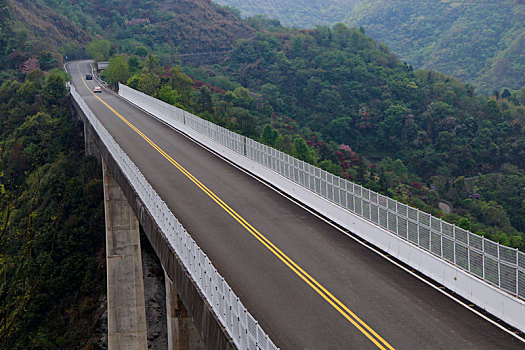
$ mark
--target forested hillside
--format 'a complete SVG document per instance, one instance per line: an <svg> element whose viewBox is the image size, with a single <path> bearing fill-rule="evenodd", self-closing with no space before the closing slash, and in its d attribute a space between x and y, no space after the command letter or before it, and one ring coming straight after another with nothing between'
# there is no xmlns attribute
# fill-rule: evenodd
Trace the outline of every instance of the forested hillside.
<svg viewBox="0 0 525 350"><path fill-rule="evenodd" d="M12 17L5 0L0 0L1 29L0 36L0 349L95 349L100 337L99 323L104 311L104 219L100 167L94 158L85 159L81 125L71 118L65 82L68 77L60 68L62 58L54 44L60 44L62 39L43 41L42 39L54 33L40 32L37 28L42 23L24 22L24 18L33 18L30 13L21 14L15 9ZM71 40L83 40L85 34L79 28L63 35Z"/></svg>
<svg viewBox="0 0 525 350"><path fill-rule="evenodd" d="M201 0L152 0L142 1L108 0L78 1L74 2L54 0L37 0L71 19L75 24L87 31L113 41L120 51L131 52L136 46L143 45L156 52L160 59L165 62L173 59L178 52L183 54L216 51L226 51L232 49L237 39L251 37L253 30L232 13L209 1Z"/></svg>
<svg viewBox="0 0 525 350"><path fill-rule="evenodd" d="M418 67L428 68L452 75L476 85L478 91L487 93L504 88L519 89L525 85L525 0L503 0L499 1L487 0L471 1L449 0L445 1L423 0L362 0L348 16L344 22L354 26L364 26L369 34L376 39L385 43L402 59Z"/></svg>
<svg viewBox="0 0 525 350"><path fill-rule="evenodd" d="M37 0L4 0L14 22L13 28L14 36L3 44L9 46L6 50L6 63L16 67L24 60L38 52L46 51L52 46L70 59L85 57L85 48L93 37L110 40L108 55L117 52L132 52L138 46L144 46L154 51L162 62L167 64L177 59L179 54L196 54L192 62L197 62L203 58L199 53L226 52L232 49L238 39L253 36L255 30L231 12L209 1L201 0L157 0L139 1L109 0L79 1ZM33 53L19 44L21 40L30 40ZM6 36L6 32L2 31L2 35Z"/></svg>
<svg viewBox="0 0 525 350"><path fill-rule="evenodd" d="M295 31L287 35L265 34L241 43L222 66L222 71L244 86L260 94L263 100L270 104L274 113L272 125L284 134L300 133L315 150L318 157L340 166L340 173L371 188L434 212L439 198L453 202L454 212L480 224L470 229L483 231L497 239L504 232L512 236L525 232L525 175L522 171L525 167L525 89L513 93L508 90L490 99L476 95L472 86L436 72L422 70L414 71L412 67L396 59L386 46L379 45L360 31L338 24L331 29L323 28L307 31ZM461 218L453 214L447 218L458 223ZM491 173L501 174L497 176L478 176ZM332 144L330 153L325 146Z"/></svg>
<svg viewBox="0 0 525 350"><path fill-rule="evenodd" d="M57 47L67 43L72 43L79 45L90 40L90 35L65 16L56 12L53 7L46 6L38 1L28 1L8 0L12 19L17 22L19 26L25 26L32 33L42 40L38 49L41 49L47 46L53 45ZM37 44L34 41L33 47Z"/></svg>
<svg viewBox="0 0 525 350"><path fill-rule="evenodd" d="M100 341L97 328L104 311L104 219L100 165L93 159L85 159L80 125L71 121L63 76L59 72L45 73L37 68L16 79L9 79L0 86L0 332L0 349L37 349L88 348Z"/></svg>
<svg viewBox="0 0 525 350"><path fill-rule="evenodd" d="M279 20L283 25L290 26L295 26L301 28L311 28L317 25L326 25L331 26L336 23L343 21L352 10L356 3L358 3L362 0L306 0L302 1L292 0L218 0L217 3L234 7L241 10L242 16L250 16L263 15Z"/></svg>
<svg viewBox="0 0 525 350"><path fill-rule="evenodd" d="M283 2L272 0L255 1L219 0L219 3L240 8L245 15L257 15L264 14L278 19L284 24L306 28L321 25L331 26L339 22L355 27L363 26L373 38L388 45L399 58L418 68L432 69L459 78L476 86L476 91L488 94L504 88L519 89L525 85L525 2L521 0L504 0L500 1L486 0L474 1L452 0L355 0L291 1Z"/></svg>
<svg viewBox="0 0 525 350"><path fill-rule="evenodd" d="M0 65L2 72L0 78L0 84L6 76L15 75L18 70L22 69L29 70L37 65L45 70L60 66L63 58L61 53L70 52L74 55L80 53L82 44L91 40L91 36L63 16L54 13L51 9L36 2L28 1L0 0L0 14L2 18L0 25Z"/></svg>

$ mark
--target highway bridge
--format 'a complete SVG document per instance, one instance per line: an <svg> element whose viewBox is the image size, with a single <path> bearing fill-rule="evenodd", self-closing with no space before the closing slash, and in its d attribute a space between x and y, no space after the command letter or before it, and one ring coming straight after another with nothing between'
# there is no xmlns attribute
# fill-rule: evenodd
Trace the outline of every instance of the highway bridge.
<svg viewBox="0 0 525 350"><path fill-rule="evenodd" d="M93 94L93 88L98 82L84 80L85 75L92 72L90 61L70 62L67 67L75 91L129 158L206 255L249 312L276 346L285 349L525 349L518 329L486 317L467 301L426 280L378 249L355 237L349 232L238 166L119 96L105 89L101 94ZM170 278L177 279L171 269L180 259L164 257L171 252L161 246L168 241L150 236L162 262ZM122 189L136 214L141 206L130 188ZM195 315L195 301L184 300L184 291L179 292L190 315L199 320L201 312ZM109 152L101 150L102 156L112 172L119 171ZM238 347L222 325L217 327L227 340L221 347ZM211 349L218 345L202 327L197 325ZM151 226L142 216L138 214L141 225ZM96 147L104 148L100 139ZM194 283L189 288L198 289Z"/></svg>

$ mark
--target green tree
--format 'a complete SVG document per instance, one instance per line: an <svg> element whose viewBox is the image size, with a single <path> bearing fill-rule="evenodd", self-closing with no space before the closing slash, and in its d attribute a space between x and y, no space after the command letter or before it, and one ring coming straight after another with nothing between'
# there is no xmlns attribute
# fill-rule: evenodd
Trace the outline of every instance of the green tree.
<svg viewBox="0 0 525 350"><path fill-rule="evenodd" d="M109 59L109 63L108 67L104 72L104 77L111 85L116 86L120 82L125 85L130 75L129 65L127 61L125 56L119 55L121 56L116 56Z"/></svg>
<svg viewBox="0 0 525 350"><path fill-rule="evenodd" d="M163 101L172 105L179 105L181 101L181 97L180 94L175 91L170 85L166 84L164 84L159 90L156 95L157 98Z"/></svg>
<svg viewBox="0 0 525 350"><path fill-rule="evenodd" d="M87 54L96 61L104 61L108 59L110 55L111 45L110 41L105 39L95 39L91 41L86 50Z"/></svg>
<svg viewBox="0 0 525 350"><path fill-rule="evenodd" d="M230 109L232 116L236 120L239 127L240 133L244 135L249 137L253 137L257 135L257 129L256 118L250 113L246 109L239 107L234 107Z"/></svg>
<svg viewBox="0 0 525 350"><path fill-rule="evenodd" d="M172 67L169 72L170 74L170 83L173 88L174 89L183 95L187 95L191 91L191 87L193 82L186 74L181 71L180 67Z"/></svg>
<svg viewBox="0 0 525 350"><path fill-rule="evenodd" d="M137 46L134 50L134 54L140 57L144 57L148 56L148 49L144 46Z"/></svg>
<svg viewBox="0 0 525 350"><path fill-rule="evenodd" d="M197 98L197 112L202 113L206 112L212 114L214 110L213 109L213 103L211 94L211 90L208 86L203 86L199 91Z"/></svg>
<svg viewBox="0 0 525 350"><path fill-rule="evenodd" d="M263 143L268 144L266 145L274 146L279 136L279 132L273 128L268 124L266 124L263 129L262 132L262 139Z"/></svg>
<svg viewBox="0 0 525 350"><path fill-rule="evenodd" d="M127 84L128 86L134 89L139 89L138 87L140 83L141 79L141 75L139 74L137 74L132 76L128 79Z"/></svg>
<svg viewBox="0 0 525 350"><path fill-rule="evenodd" d="M150 73L142 73L140 76L140 80L137 86L138 89L143 92L149 95L154 95L156 92L160 83L160 79L157 75Z"/></svg>
<svg viewBox="0 0 525 350"><path fill-rule="evenodd" d="M139 72L140 71L142 67L140 59L137 56L133 55L129 57L128 61L129 69L131 74L135 74Z"/></svg>
<svg viewBox="0 0 525 350"><path fill-rule="evenodd" d="M333 163L331 160L324 160L320 162L319 163L319 167L326 171L331 173L337 176L342 176L343 174L343 168L338 164Z"/></svg>
<svg viewBox="0 0 525 350"><path fill-rule="evenodd" d="M26 80L20 87L17 91L17 94L20 100L25 102L28 103L33 103L35 99L36 86L32 81L28 80Z"/></svg>
<svg viewBox="0 0 525 350"><path fill-rule="evenodd" d="M291 136L289 135L279 135L275 143L275 148L285 153L292 155L293 153L293 140Z"/></svg>
<svg viewBox="0 0 525 350"><path fill-rule="evenodd" d="M473 230L472 229L472 225L470 221L466 218L460 218L458 222L458 225L459 227L469 231Z"/></svg>
<svg viewBox="0 0 525 350"><path fill-rule="evenodd" d="M156 68L158 68L159 62L157 56L150 53L144 63L144 68L147 72L151 74L155 72Z"/></svg>
<svg viewBox="0 0 525 350"><path fill-rule="evenodd" d="M3 18L0 22L0 54L2 55L4 54L4 50L7 45L9 39L11 35L11 14L8 6L6 0L0 0L0 18Z"/></svg>
<svg viewBox="0 0 525 350"><path fill-rule="evenodd" d="M48 51L45 51L41 52L38 58L40 64L40 68L43 70L49 70L58 66L59 62L57 58L55 53Z"/></svg>
<svg viewBox="0 0 525 350"><path fill-rule="evenodd" d="M45 79L45 75L44 72L39 69L33 69L26 74L26 80L31 82L35 84L35 87L39 89L41 88L43 84Z"/></svg>
<svg viewBox="0 0 525 350"><path fill-rule="evenodd" d="M488 202L484 202L481 207L481 221L487 224L487 225L494 226L502 228L509 228L511 225L507 214L503 207L494 201L490 201Z"/></svg>
<svg viewBox="0 0 525 350"><path fill-rule="evenodd" d="M173 89L178 92L181 96L183 105L188 106L188 107L192 105L191 96L192 92L192 88L193 82L191 78L187 76L184 72L181 71L180 67L172 67L169 72L170 74L170 78L169 82Z"/></svg>
<svg viewBox="0 0 525 350"><path fill-rule="evenodd" d="M44 97L47 103L52 104L57 104L61 99L65 97L66 93L65 81L64 77L60 74L56 73L48 74L46 81L44 89Z"/></svg>
<svg viewBox="0 0 525 350"><path fill-rule="evenodd" d="M311 164L316 164L316 160L315 151L308 146L303 138L297 136L294 140L294 150L295 156L299 159Z"/></svg>
<svg viewBox="0 0 525 350"><path fill-rule="evenodd" d="M73 42L63 44L59 49L59 51L65 59L66 56L68 60L73 60L81 57L82 51L82 49L77 43Z"/></svg>

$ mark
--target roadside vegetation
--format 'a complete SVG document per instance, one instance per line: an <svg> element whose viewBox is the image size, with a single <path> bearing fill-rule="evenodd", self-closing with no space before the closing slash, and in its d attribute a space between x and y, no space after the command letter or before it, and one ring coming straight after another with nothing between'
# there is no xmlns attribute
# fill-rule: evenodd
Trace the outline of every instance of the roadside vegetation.
<svg viewBox="0 0 525 350"><path fill-rule="evenodd" d="M0 54L1 69L0 74L0 349L92 349L100 338L96 329L104 309L105 282L104 255L104 219L100 167L95 158L85 158L81 124L71 118L65 82L69 77L60 67L61 57L53 46L43 49L38 42L32 42L29 30L17 27L5 17L0 34L0 52L11 51L10 55ZM10 58L24 56L27 52L32 56L18 64ZM0 5L3 16L10 14Z"/></svg>

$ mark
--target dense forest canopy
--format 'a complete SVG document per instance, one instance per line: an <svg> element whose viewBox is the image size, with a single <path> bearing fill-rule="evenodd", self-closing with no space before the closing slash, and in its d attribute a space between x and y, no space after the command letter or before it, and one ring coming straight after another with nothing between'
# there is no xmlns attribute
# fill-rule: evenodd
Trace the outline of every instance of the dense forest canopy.
<svg viewBox="0 0 525 350"><path fill-rule="evenodd" d="M343 175L384 191L394 190L399 199L415 203L410 192L398 186L422 182L435 192L420 195L430 204L435 195L454 203L456 211L486 225L488 231L502 230L512 235L525 231L525 189L523 185L525 162L525 89L513 93L508 90L489 99L476 95L473 86L436 72L422 70L414 71L411 66L396 59L386 46L378 44L358 30L339 24L330 29L323 27L307 31L295 31L288 35L259 34L255 38L241 43L221 66L222 72L260 95L284 121L288 118L297 123L291 127L302 134L313 146L320 157L338 164L344 169ZM515 185L504 184L501 177L483 177L479 174L506 173L516 181ZM349 146L346 159L340 155L341 147L332 146L333 154L327 154L324 144ZM491 221L483 213L495 209L501 216L501 222ZM389 165L387 159L399 159L398 172L393 164ZM479 192L485 194L480 201L473 200ZM508 212L500 210L501 204Z"/></svg>
<svg viewBox="0 0 525 350"><path fill-rule="evenodd" d="M104 293L104 273L98 256L103 256L104 238L104 219L102 199L102 187L99 164L93 159L85 159L80 125L72 123L66 94L64 74L60 71L46 72L36 68L14 79L8 79L0 85L0 340L0 348L11 349L80 347L97 340L96 329L100 315L96 313Z"/></svg>
<svg viewBox="0 0 525 350"><path fill-rule="evenodd" d="M105 292L104 273L104 221L100 164L94 159L85 157L80 124L71 119L65 82L69 78L61 68L62 55L58 53L55 41L44 41L33 23L25 23L5 5L10 1L0 0L0 115L0 349L50 349L79 348L93 349L100 339L98 327L102 313ZM82 34L71 38L72 42L84 38ZM82 32L76 30L64 35Z"/></svg>

